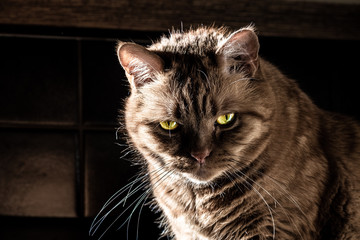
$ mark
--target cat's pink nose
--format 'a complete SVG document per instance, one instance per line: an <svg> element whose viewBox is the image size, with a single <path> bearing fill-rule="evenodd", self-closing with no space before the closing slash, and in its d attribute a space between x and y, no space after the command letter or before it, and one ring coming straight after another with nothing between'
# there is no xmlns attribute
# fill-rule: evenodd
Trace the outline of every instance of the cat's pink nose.
<svg viewBox="0 0 360 240"><path fill-rule="evenodd" d="M204 164L205 162L206 157L208 157L209 156L211 151L207 149L206 150L200 151L191 152L191 156L197 160L200 164Z"/></svg>

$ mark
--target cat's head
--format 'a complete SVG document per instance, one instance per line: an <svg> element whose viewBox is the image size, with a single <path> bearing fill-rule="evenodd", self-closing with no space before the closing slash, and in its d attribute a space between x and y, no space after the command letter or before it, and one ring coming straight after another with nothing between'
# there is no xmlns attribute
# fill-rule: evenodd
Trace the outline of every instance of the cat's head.
<svg viewBox="0 0 360 240"><path fill-rule="evenodd" d="M156 167L162 168L194 183L207 183L218 177L249 165L263 149L268 138L269 127L267 120L271 114L271 102L267 97L267 83L263 81L259 67L260 61L258 55L259 46L258 39L252 28L248 27L231 33L223 29L201 28L187 32L175 32L147 48L133 43L120 42L117 49L119 60L125 71L131 87L131 95L127 100L125 111L126 128L133 144L142 154L148 163Z"/></svg>

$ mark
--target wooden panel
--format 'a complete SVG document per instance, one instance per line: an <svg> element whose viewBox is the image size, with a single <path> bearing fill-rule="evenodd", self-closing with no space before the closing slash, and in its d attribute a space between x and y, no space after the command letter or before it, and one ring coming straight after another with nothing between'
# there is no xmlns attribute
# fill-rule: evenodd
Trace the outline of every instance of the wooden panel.
<svg viewBox="0 0 360 240"><path fill-rule="evenodd" d="M48 131L2 130L0 132L0 215L17 216L50 217L76 217L75 168L75 136L73 132L67 132L63 133Z"/></svg>
<svg viewBox="0 0 360 240"><path fill-rule="evenodd" d="M181 1L153 0L149 1L141 0L105 0L101 1L87 0L26 0L2 0L0 4L0 24L37 25L43 26L76 27L111 29L151 31L166 31L174 25L177 29L183 21L185 27L192 25L216 23L218 25L225 25L236 28L246 25L253 21L257 26L262 36L276 36L339 39L360 39L360 4L342 4L331 1L327 3L321 2L288 1L246 0L239 1L229 0L185 0Z"/></svg>

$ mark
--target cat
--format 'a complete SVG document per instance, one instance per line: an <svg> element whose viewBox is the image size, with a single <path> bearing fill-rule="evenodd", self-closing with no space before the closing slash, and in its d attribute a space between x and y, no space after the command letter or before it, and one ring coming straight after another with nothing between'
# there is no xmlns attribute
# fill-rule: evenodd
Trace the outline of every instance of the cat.
<svg viewBox="0 0 360 240"><path fill-rule="evenodd" d="M147 174L154 203L162 213L161 225L164 229L163 235L175 240L206 240L319 239L354 240L360 238L360 125L351 118L319 109L298 86L295 81L286 77L274 66L259 56L259 43L255 28L251 25L233 32L224 27L201 27L184 31L175 31L146 48L135 43L119 42L117 49L118 58L130 84L131 92L125 103L124 118L129 143L140 156L140 162Z"/></svg>

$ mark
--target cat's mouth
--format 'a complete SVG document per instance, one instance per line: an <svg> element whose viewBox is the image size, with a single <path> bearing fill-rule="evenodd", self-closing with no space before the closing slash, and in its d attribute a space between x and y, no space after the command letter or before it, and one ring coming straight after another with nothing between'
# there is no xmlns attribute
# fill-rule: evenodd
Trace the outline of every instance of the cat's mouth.
<svg viewBox="0 0 360 240"><path fill-rule="evenodd" d="M205 162L204 164L194 164L193 168L189 169L186 171L182 171L182 175L191 181L197 184L207 184L212 181L220 175L222 171L220 169L209 166L209 164Z"/></svg>

